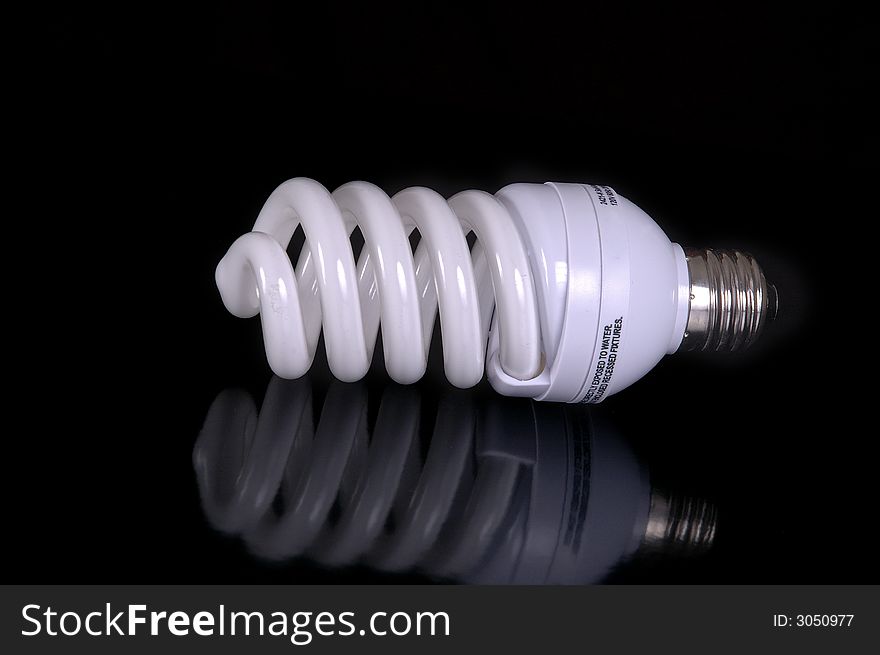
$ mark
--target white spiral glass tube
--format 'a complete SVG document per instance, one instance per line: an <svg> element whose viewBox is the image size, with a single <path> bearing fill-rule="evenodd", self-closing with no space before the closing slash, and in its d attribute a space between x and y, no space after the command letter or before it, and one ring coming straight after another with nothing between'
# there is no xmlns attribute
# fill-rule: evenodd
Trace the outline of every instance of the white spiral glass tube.
<svg viewBox="0 0 880 655"><path fill-rule="evenodd" d="M331 193L315 181L299 178L284 183L268 198L251 232L237 239L217 269L217 282L227 308L237 316L246 317L261 313L267 356L274 372L287 379L302 376L311 366L322 325L330 370L342 381L360 380L368 370L381 321L386 369L396 382L411 383L423 376L438 305L444 337L444 365L450 382L463 388L475 385L483 376L488 330L494 304L503 335L501 357L503 369L516 378L529 379L540 372L541 345L535 296L526 251L508 212L490 193L468 190L448 200L427 188L409 188L390 198L372 183L352 182ZM300 223L307 242L294 271L285 249ZM357 226L364 236L364 249L356 265L348 238ZM419 229L421 242L413 255L408 236L413 229ZM478 243L471 253L465 236L473 230Z"/></svg>
<svg viewBox="0 0 880 655"><path fill-rule="evenodd" d="M606 186L571 184L513 184L493 195L470 189L447 199L424 187L408 188L390 197L372 183L350 182L331 193L316 181L297 177L281 184L268 198L251 231L234 242L216 269L216 281L226 308L237 317L261 316L267 358L273 371L283 378L299 378L310 369L322 329L331 373L342 381L358 381L368 371L381 324L386 369L395 382L413 383L424 375L433 327L439 310L445 372L451 384L467 388L479 382L486 371L493 386L503 394L569 402L598 402L644 375L665 354L695 343L750 344L775 308L775 294L750 256L738 253L749 279L728 276L718 283L690 269L700 263L667 238L647 214ZM300 224L306 241L295 268L286 250ZM357 227L365 240L359 259L355 264L350 238ZM414 254L408 238L414 229L421 237ZM471 232L477 237L472 250L466 239ZM732 292L739 302L723 302Z"/></svg>

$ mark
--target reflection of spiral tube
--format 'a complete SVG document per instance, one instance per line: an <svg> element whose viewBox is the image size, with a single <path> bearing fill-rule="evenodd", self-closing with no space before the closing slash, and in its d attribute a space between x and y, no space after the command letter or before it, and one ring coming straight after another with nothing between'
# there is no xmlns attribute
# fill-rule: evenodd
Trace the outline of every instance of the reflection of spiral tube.
<svg viewBox="0 0 880 655"><path fill-rule="evenodd" d="M431 334L439 305L446 373L452 384L470 388L482 378L492 309L499 324L501 365L510 376L523 380L535 377L541 370L541 341L535 290L526 252L509 213L495 197L482 191L465 191L447 201L429 188L409 188L390 198L375 186L364 182L348 183L331 194L313 179L297 178L280 185L266 202L251 232L238 239L217 267L216 280L226 307L235 315L245 317L261 314L266 352L272 369L280 376L294 379L306 373L312 363L322 326L330 368L336 377L349 382L362 378L368 370L381 319L386 368L394 381L412 383L424 375ZM285 250L300 223L308 242L294 271ZM356 268L348 236L358 227L364 236L364 247ZM407 235L416 228L422 241L413 255ZM472 254L465 237L473 230L478 238Z"/></svg>
<svg viewBox="0 0 880 655"><path fill-rule="evenodd" d="M422 447L421 399L416 388L389 386L384 391L375 419L369 421L366 385L331 383L317 423L312 416L312 391L308 380L287 381L273 378L259 414L248 394L224 390L211 406L193 455L205 513L213 527L230 534L240 534L252 553L272 561L302 555L328 566L364 563L385 571L417 570L444 579L499 583L574 583L598 581L637 550L662 554L666 545L691 552L708 547L714 537L715 509L703 501L674 502L650 489L645 469L612 430L595 429L588 410L493 397L488 405L477 405L470 394L454 393L440 399L427 448Z"/></svg>

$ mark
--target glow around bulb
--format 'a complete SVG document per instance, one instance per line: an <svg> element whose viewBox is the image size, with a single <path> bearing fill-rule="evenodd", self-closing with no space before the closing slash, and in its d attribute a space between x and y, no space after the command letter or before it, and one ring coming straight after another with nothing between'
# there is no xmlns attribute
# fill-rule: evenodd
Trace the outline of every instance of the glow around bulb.
<svg viewBox="0 0 880 655"><path fill-rule="evenodd" d="M429 188L408 188L390 197L369 182L351 182L331 193L313 179L295 178L280 185L268 198L252 230L235 241L216 269L216 281L226 308L240 318L260 314L267 356L274 373L287 378L299 378L310 369L322 329L331 373L342 381L358 381L368 370L381 325L386 369L395 382L413 383L424 375L435 317L439 315L446 375L458 387L474 386L486 373L495 390L506 395L565 402L598 402L642 377L665 355L681 348L734 350L751 344L775 310L775 293L752 258L737 252L686 251L671 241L648 215L607 186L551 183L509 185L493 196L481 191L464 191L447 200ZM299 224L307 240L295 268L285 251ZM357 264L354 260L349 235L359 227L365 242ZM421 241L413 254L408 237L416 229ZM477 239L471 250L466 237L472 231Z"/></svg>

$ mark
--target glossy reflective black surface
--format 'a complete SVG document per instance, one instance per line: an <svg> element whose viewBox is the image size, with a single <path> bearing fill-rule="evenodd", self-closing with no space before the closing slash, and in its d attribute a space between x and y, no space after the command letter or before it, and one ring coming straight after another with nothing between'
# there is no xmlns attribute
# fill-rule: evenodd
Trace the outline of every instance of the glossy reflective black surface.
<svg viewBox="0 0 880 655"><path fill-rule="evenodd" d="M192 455L207 523L220 533L239 536L249 554L272 563L299 558L332 569L362 564L380 572L417 572L433 578L478 583L566 584L599 582L630 561L699 556L713 547L718 514L710 502L653 489L650 471L601 413L574 406L502 398L490 393L430 389L423 395L419 386L379 388L373 399L378 408L371 412L369 385L334 382L316 404L310 377L292 382L273 377L258 413L251 397L240 390L223 390L212 404Z"/></svg>
<svg viewBox="0 0 880 655"><path fill-rule="evenodd" d="M31 60L28 121L21 128L38 175L28 211L9 215L25 234L9 238L7 381L11 390L5 439L5 580L12 582L338 582L451 580L770 583L878 582L873 533L877 503L872 301L873 257L869 230L874 165L868 92L876 87L876 66L866 64L873 33L864 22L828 7L775 16L703 6L696 13L663 7L639 13L579 3L560 13L471 10L466 16L418 5L401 12L253 4L165 16L51 12ZM741 356L673 355L633 386L578 419L578 409L505 404L485 389L473 397L445 385L434 345L430 375L417 389L390 388L379 365L363 387L334 388L318 360L307 391L270 382L257 322L228 316L213 285L214 267L232 240L250 227L263 200L279 182L299 174L333 188L351 179L368 179L391 193L410 185L427 185L448 196L466 187L494 191L511 181L605 182L646 210L677 243L750 250L779 289L780 317L756 348ZM654 489L701 506L718 523L706 553L644 556L642 524ZM431 502L449 505L428 537L412 527ZM283 427L297 401L312 414L293 431ZM250 412L256 432L249 438L236 422ZM565 428L540 427L537 416L545 415ZM602 443L617 454L598 465ZM324 453L324 438L342 443Z"/></svg>

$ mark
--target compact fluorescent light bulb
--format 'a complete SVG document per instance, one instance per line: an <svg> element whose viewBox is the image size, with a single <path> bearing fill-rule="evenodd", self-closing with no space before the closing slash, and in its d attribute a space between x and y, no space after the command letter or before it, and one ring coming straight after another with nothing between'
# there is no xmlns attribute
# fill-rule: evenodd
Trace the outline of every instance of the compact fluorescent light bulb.
<svg viewBox="0 0 880 655"><path fill-rule="evenodd" d="M413 383L424 375L435 317L438 311L447 379L460 388L477 384L485 373L498 393L551 401L595 403L641 379L665 354L683 350L735 350L749 346L776 311L776 293L753 258L737 251L687 250L671 242L647 214L607 186L559 183L509 185L493 195L480 191L464 191L447 200L428 188L408 188L390 197L369 182L351 182L331 193L313 179L295 178L280 185L268 198L252 230L235 241L216 268L216 282L226 308L237 317L260 315L267 357L273 372L284 378L299 378L310 369L322 328L330 371L342 381L358 381L368 370L381 323L386 370L396 382ZM295 269L285 251L298 225L303 226L306 242ZM349 237L358 226L365 244L356 265ZM414 254L408 236L415 229L421 234ZM472 250L466 240L470 231L477 237Z"/></svg>

